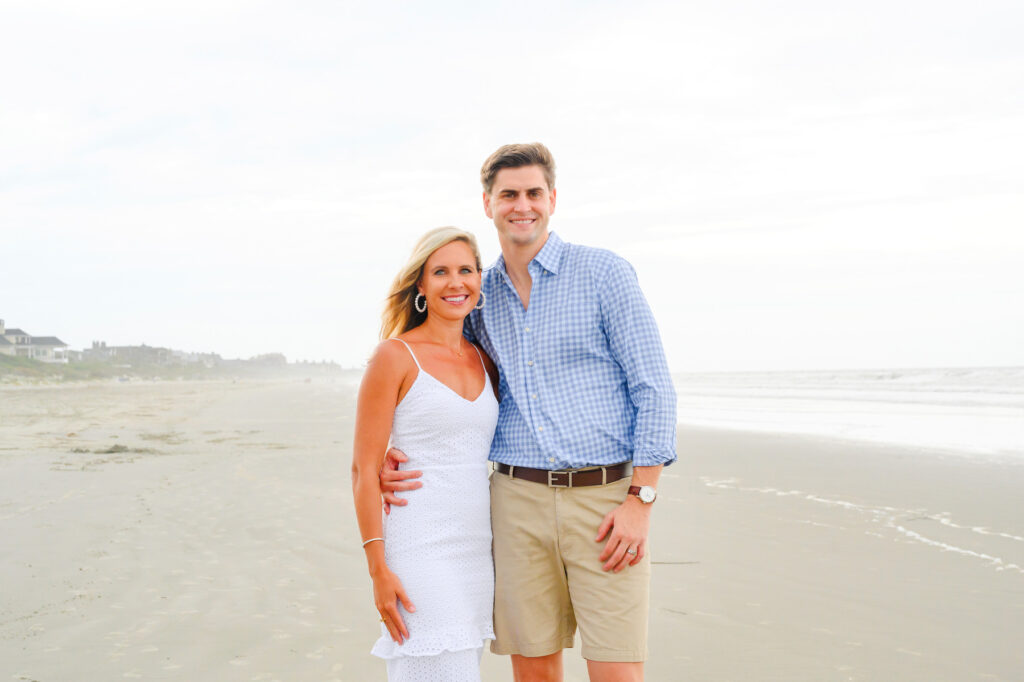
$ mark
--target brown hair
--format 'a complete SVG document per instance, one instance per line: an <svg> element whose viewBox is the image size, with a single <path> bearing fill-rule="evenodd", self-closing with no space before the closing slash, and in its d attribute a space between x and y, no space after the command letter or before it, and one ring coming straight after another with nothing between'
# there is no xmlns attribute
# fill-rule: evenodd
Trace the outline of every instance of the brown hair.
<svg viewBox="0 0 1024 682"><path fill-rule="evenodd" d="M429 231L418 240L408 260L396 276L389 290L382 316L380 335L381 340L392 338L418 326L426 320L427 312L418 312L413 305L418 292L417 286L422 276L424 266L431 255L438 249L454 241L462 241L469 245L475 258L477 269L481 270L481 261L477 241L472 233L453 227L440 227Z"/></svg>
<svg viewBox="0 0 1024 682"><path fill-rule="evenodd" d="M553 189L555 182L555 163L552 155L545 145L538 142L524 144L505 144L489 156L481 168L481 182L485 192L490 195L495 177L500 170L506 168L517 168L526 166L537 165L542 169L549 189Z"/></svg>

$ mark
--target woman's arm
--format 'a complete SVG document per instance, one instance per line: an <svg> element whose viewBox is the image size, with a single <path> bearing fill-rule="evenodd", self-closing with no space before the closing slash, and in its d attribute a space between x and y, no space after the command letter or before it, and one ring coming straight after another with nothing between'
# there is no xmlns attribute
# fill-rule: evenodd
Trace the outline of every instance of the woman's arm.
<svg viewBox="0 0 1024 682"><path fill-rule="evenodd" d="M378 474L388 445L394 413L411 365L408 354L396 343L385 342L378 347L370 361L360 386L357 409L352 464L353 495L360 533L364 540L383 537L381 516L382 506ZM383 541L373 541L364 547L370 575L373 581L375 604L393 639L401 644L408 632L397 606L399 600L410 613L414 609L399 580L386 565Z"/></svg>

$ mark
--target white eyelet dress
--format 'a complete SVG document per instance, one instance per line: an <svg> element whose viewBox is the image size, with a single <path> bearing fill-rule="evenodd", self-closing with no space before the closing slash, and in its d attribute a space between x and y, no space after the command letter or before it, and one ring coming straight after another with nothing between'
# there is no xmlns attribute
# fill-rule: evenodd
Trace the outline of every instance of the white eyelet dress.
<svg viewBox="0 0 1024 682"><path fill-rule="evenodd" d="M494 577L491 543L488 456L499 410L486 369L484 391L473 401L464 398L423 370L411 349L403 340L419 370L413 385L396 408L392 428L392 445L410 458L403 468L422 470L423 487L403 494L410 504L394 508L384 518L385 558L389 567L398 576L417 611L410 613L398 604L410 635L402 646L393 641L385 628L371 653L387 660L389 682L480 682L479 666L484 641L494 638L492 619Z"/></svg>

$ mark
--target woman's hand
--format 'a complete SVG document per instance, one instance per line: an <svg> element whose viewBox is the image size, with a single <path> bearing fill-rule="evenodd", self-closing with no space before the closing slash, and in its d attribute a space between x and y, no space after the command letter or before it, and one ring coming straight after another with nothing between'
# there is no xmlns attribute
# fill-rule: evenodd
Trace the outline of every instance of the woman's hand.
<svg viewBox="0 0 1024 682"><path fill-rule="evenodd" d="M406 594L399 578L389 569L385 567L373 576L374 598L377 610L393 640L401 645L408 638L409 634L398 608L399 600L408 612L415 612L415 607Z"/></svg>

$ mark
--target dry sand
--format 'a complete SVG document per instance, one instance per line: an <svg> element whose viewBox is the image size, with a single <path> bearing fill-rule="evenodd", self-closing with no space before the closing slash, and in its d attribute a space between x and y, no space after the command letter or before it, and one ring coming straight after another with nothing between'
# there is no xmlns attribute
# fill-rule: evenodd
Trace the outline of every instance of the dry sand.
<svg viewBox="0 0 1024 682"><path fill-rule="evenodd" d="M0 680L103 682L122 679L212 681L384 680L383 666L367 653L378 632L350 497L348 476L354 396L351 380L300 382L175 382L0 389ZM1024 680L1024 530L1024 463L793 437L681 430L680 462L666 470L655 514L650 680ZM485 680L511 680L507 659L486 654ZM568 654L566 680L585 680L585 667L573 651Z"/></svg>

